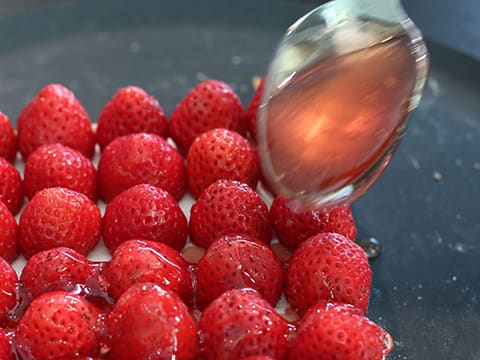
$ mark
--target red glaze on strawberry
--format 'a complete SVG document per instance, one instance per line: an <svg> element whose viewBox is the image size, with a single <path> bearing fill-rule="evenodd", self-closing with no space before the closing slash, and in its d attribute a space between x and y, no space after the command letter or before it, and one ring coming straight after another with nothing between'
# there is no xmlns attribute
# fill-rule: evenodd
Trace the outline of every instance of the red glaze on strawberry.
<svg viewBox="0 0 480 360"><path fill-rule="evenodd" d="M280 242L291 249L297 248L302 242L319 233L324 232L331 232L338 233L343 235L351 240L355 239L357 232L356 226L353 218L350 206L347 205L327 210L323 209L305 208L282 197L276 197L272 203L270 209L270 213L274 230Z"/></svg>
<svg viewBox="0 0 480 360"><path fill-rule="evenodd" d="M310 359L315 360L381 360L392 350L393 346L391 339L387 332L364 316L343 305L320 303L309 310L300 321L295 335L290 343L287 359L292 360Z"/></svg>
<svg viewBox="0 0 480 360"><path fill-rule="evenodd" d="M106 208L102 224L102 231L105 244L112 254L122 242L132 239L147 239L167 244L177 250L181 250L185 245L188 232L187 220L176 200L166 191L150 185L141 184L132 187L118 195Z"/></svg>
<svg viewBox="0 0 480 360"><path fill-rule="evenodd" d="M40 252L29 258L23 269L20 277L20 281L25 291L29 294L31 298L35 298L44 293L56 290L60 290L82 292L88 287L92 286L98 272L98 265L88 260L86 257L72 249L64 247L59 247Z"/></svg>
<svg viewBox="0 0 480 360"><path fill-rule="evenodd" d="M22 253L27 259L38 252L58 247L69 247L85 255L93 249L99 241L101 232L101 216L100 211L94 203L85 195L65 188L57 187L38 191L25 208L20 217L19 226L19 242Z"/></svg>
<svg viewBox="0 0 480 360"><path fill-rule="evenodd" d="M16 157L17 147L17 139L15 133L8 117L4 114L0 112L0 157L2 157L11 163L15 161Z"/></svg>
<svg viewBox="0 0 480 360"><path fill-rule="evenodd" d="M84 194L96 203L98 193L97 178L96 170L91 161L80 152L60 144L47 144L39 147L31 153L25 165L23 187L25 195L30 199L36 192L45 188L54 187L64 187Z"/></svg>
<svg viewBox="0 0 480 360"><path fill-rule="evenodd" d="M211 184L217 180L222 179L236 180L247 184L255 189L259 179L260 173L258 158L256 150L250 142L238 133L225 129L213 129L198 136L193 142L189 149L187 157L187 172L188 186L191 193L195 198L199 197L204 190Z"/></svg>
<svg viewBox="0 0 480 360"><path fill-rule="evenodd" d="M167 116L158 102L154 97L141 88L136 86L128 86L118 90L109 102L104 106L98 120L98 125L96 133L96 140L102 149L115 138L134 133L147 133L156 134L164 138L168 136L168 127Z"/></svg>
<svg viewBox="0 0 480 360"><path fill-rule="evenodd" d="M180 151L185 154L195 138L206 131L216 128L224 128L235 131L245 136L247 129L247 123L244 116L244 110L240 100L231 87L222 81L214 80L208 80L199 84L189 92L187 96L179 103L170 118L170 126L169 130L172 138Z"/></svg>
<svg viewBox="0 0 480 360"><path fill-rule="evenodd" d="M255 291L250 289L234 289L226 292L216 299L204 311L199 321L200 359L217 360L234 360L256 355L270 356L275 359L283 359L287 349L287 336L289 332L289 326L286 320L277 313L274 308Z"/></svg>
<svg viewBox="0 0 480 360"><path fill-rule="evenodd" d="M251 137L255 143L257 140L257 115L259 107L260 106L263 94L263 90L265 85L266 78L264 77L261 81L259 85L253 98L252 98L246 111L246 116L248 124Z"/></svg>
<svg viewBox="0 0 480 360"><path fill-rule="evenodd" d="M107 355L107 359L124 360L165 359L192 360L197 358L198 342L196 325L186 306L177 294L163 289L157 285L149 283L141 283L132 286L119 298L109 318L110 350Z"/></svg>
<svg viewBox="0 0 480 360"><path fill-rule="evenodd" d="M178 201L183 195L186 188L186 170L183 157L161 137L150 134L140 133L128 135L115 139L103 150L98 167L98 175L100 191L103 200L107 203L123 191L137 184L149 184L167 191Z"/></svg>
<svg viewBox="0 0 480 360"><path fill-rule="evenodd" d="M22 182L20 174L16 168L4 158L0 157L0 199L8 208L13 215L17 214L20 210L22 206L23 202L23 195Z"/></svg>
<svg viewBox="0 0 480 360"><path fill-rule="evenodd" d="M12 311L15 307L17 303L17 298L16 287L18 279L17 275L14 269L7 261L0 257L0 327L7 327L11 322L11 317Z"/></svg>
<svg viewBox="0 0 480 360"><path fill-rule="evenodd" d="M103 329L99 310L80 296L62 291L54 291L40 296L33 300L15 328L15 345L20 358L40 360L53 359L79 359L99 354Z"/></svg>
<svg viewBox="0 0 480 360"><path fill-rule="evenodd" d="M191 209L189 228L190 230L190 239L195 245L206 248L217 238L223 235L232 234L244 234L258 239L268 244L271 240L272 230L267 206L257 193L250 187L246 184L237 181L229 180L218 180L207 188L198 199Z"/></svg>
<svg viewBox="0 0 480 360"><path fill-rule="evenodd" d="M297 309L300 314L304 314L308 309L320 300L333 300L351 304L366 312L368 306L371 287L371 269L364 251L355 243L342 235L333 233L320 233L301 244L289 260L285 280L285 292L287 299L293 308Z"/></svg>
<svg viewBox="0 0 480 360"><path fill-rule="evenodd" d="M250 288L257 290L272 306L276 305L281 295L283 288L283 275L282 264L269 247L261 241L245 235L226 235L213 242L197 265L196 272L196 304L201 310L224 292L231 289Z"/></svg>
<svg viewBox="0 0 480 360"><path fill-rule="evenodd" d="M17 257L19 252L18 237L18 226L16 220L5 204L0 200L0 256L10 263Z"/></svg>
<svg viewBox="0 0 480 360"><path fill-rule="evenodd" d="M6 329L0 328L0 359L5 360L15 360L16 358L13 352L12 345L11 335Z"/></svg>
<svg viewBox="0 0 480 360"><path fill-rule="evenodd" d="M82 105L71 91L62 85L58 84L49 84L42 89L27 105L21 113L18 119L18 142L20 151L24 159L25 159L38 147L44 144L59 143L79 151L90 159L93 155L94 149L94 137L89 117Z"/></svg>
<svg viewBox="0 0 480 360"><path fill-rule="evenodd" d="M109 295L117 300L128 288L137 283L143 283L148 282L160 285L163 289L177 293L182 298L184 302L188 304L192 302L192 278L189 265L176 250L162 243L144 240L130 240L121 244L115 251L110 261L106 263L102 271L102 279L106 284Z"/></svg>

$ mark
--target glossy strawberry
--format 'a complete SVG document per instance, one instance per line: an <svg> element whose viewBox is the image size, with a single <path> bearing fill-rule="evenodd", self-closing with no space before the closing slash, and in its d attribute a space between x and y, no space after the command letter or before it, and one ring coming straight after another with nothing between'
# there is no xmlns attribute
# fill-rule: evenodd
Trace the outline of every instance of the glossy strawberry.
<svg viewBox="0 0 480 360"><path fill-rule="evenodd" d="M6 329L0 328L0 359L5 360L15 360L16 358L13 352L12 345L11 335L10 334Z"/></svg>
<svg viewBox="0 0 480 360"><path fill-rule="evenodd" d="M353 218L350 206L346 205L339 207L326 210L317 208L306 208L301 206L282 197L276 197L273 202L270 208L270 213L274 230L280 242L291 249L297 248L302 242L315 235L322 232L333 232L341 234L354 241L357 233L356 225Z"/></svg>
<svg viewBox="0 0 480 360"><path fill-rule="evenodd" d="M20 210L22 206L23 202L23 195L22 182L20 174L16 168L4 158L0 157L0 199L8 208L13 215L17 214Z"/></svg>
<svg viewBox="0 0 480 360"><path fill-rule="evenodd" d="M184 247L188 233L187 220L176 200L167 192L151 185L141 184L132 187L119 194L106 208L102 224L102 231L105 244L112 254L122 242L132 239L147 239L164 243L179 251Z"/></svg>
<svg viewBox="0 0 480 360"><path fill-rule="evenodd" d="M190 228L190 240L195 244L201 247L207 248L215 239L223 235L232 234L244 234L258 239L266 243L271 241L272 232L268 210L267 206L256 192L246 184L231 180L218 180L207 188L198 199L191 209L189 228Z"/></svg>
<svg viewBox="0 0 480 360"><path fill-rule="evenodd" d="M271 305L276 306L283 289L283 279L282 264L269 247L265 243L245 235L226 235L221 237L208 247L206 252L197 265L196 274L196 304L201 310L224 292L231 289L250 288L257 290Z"/></svg>
<svg viewBox="0 0 480 360"><path fill-rule="evenodd" d="M176 250L162 243L144 240L130 240L121 244L115 251L110 261L106 263L102 271L102 279L106 284L109 295L117 299L130 287L135 284L148 282L158 284L164 289L177 293L186 303L192 302L192 278L189 265Z"/></svg>
<svg viewBox="0 0 480 360"><path fill-rule="evenodd" d="M358 245L342 235L333 233L320 233L301 244L289 260L285 280L285 292L287 299L292 306L298 310L300 314L304 314L309 308L320 300L330 300L344 302L353 305L366 312L368 306L371 287L371 270L365 253Z"/></svg>
<svg viewBox="0 0 480 360"><path fill-rule="evenodd" d="M17 147L17 139L15 133L8 117L4 114L0 112L0 157L2 157L11 163L15 161L16 157Z"/></svg>
<svg viewBox="0 0 480 360"><path fill-rule="evenodd" d="M170 134L180 151L186 154L191 144L196 137L205 132L211 129L218 128L224 128L235 131L245 136L247 129L247 123L244 117L244 110L240 100L230 86L223 82L216 80L208 80L199 84L189 92L187 96L179 103L170 118Z"/></svg>
<svg viewBox="0 0 480 360"><path fill-rule="evenodd" d="M80 152L60 144L47 144L39 147L31 153L25 165L23 187L25 195L30 199L36 192L45 188L54 187L64 187L84 194L89 197L92 201L96 202L98 190L96 169L91 161Z"/></svg>
<svg viewBox="0 0 480 360"><path fill-rule="evenodd" d="M0 256L10 263L17 257L19 252L18 237L18 226L16 220L5 204L0 200Z"/></svg>
<svg viewBox="0 0 480 360"><path fill-rule="evenodd" d="M98 309L80 296L62 291L54 291L40 296L33 300L15 328L15 340L18 353L22 359L33 359L37 360L50 359L81 359L87 356L96 356L100 350L102 328Z"/></svg>
<svg viewBox="0 0 480 360"><path fill-rule="evenodd" d="M150 184L169 192L175 199L179 200L185 192L186 186L186 171L183 157L162 138L156 135L141 133L128 135L115 139L103 150L98 167L98 174L100 190L102 198L105 202L111 202L116 195L137 184Z"/></svg>
<svg viewBox="0 0 480 360"><path fill-rule="evenodd" d="M69 247L84 255L89 253L95 246L100 239L101 225L101 217L99 209L89 198L82 194L65 188L57 187L39 190L21 213L19 224L19 243L23 255L28 258L38 252L58 247Z"/></svg>
<svg viewBox="0 0 480 360"><path fill-rule="evenodd" d="M147 133L156 134L164 138L168 136L168 124L166 115L157 100L151 95L141 88L136 86L128 86L118 90L109 102L104 106L98 120L98 125L96 133L96 140L102 149L115 138L129 134L138 133Z"/></svg>
<svg viewBox="0 0 480 360"><path fill-rule="evenodd" d="M259 106L260 106L263 94L263 90L265 85L265 76L261 81L257 89L255 94L251 100L248 107L246 111L246 116L248 124L251 137L256 143L257 139L257 119Z"/></svg>
<svg viewBox="0 0 480 360"><path fill-rule="evenodd" d="M199 321L200 359L217 360L241 359L249 356L258 355L270 356L275 359L283 359L287 349L287 337L289 330L287 321L276 312L274 308L255 291L250 289L234 289L226 292L212 302L210 306L205 309Z"/></svg>
<svg viewBox="0 0 480 360"><path fill-rule="evenodd" d="M196 198L211 184L217 180L222 179L227 179L236 180L247 184L255 189L259 179L260 172L258 158L256 150L250 142L238 133L225 129L213 129L198 136L193 142L188 151L187 161L188 186L192 195Z"/></svg>
<svg viewBox="0 0 480 360"><path fill-rule="evenodd" d="M15 307L17 302L16 287L18 279L17 275L14 269L7 261L0 257L0 327L5 327L10 325L11 319L12 311Z"/></svg>
<svg viewBox="0 0 480 360"><path fill-rule="evenodd" d="M115 305L109 319L110 343L110 350L107 355L108 359L122 360L167 359L190 360L196 359L198 343L196 324L190 314L187 307L175 293L163 289L157 285L148 283L134 285L124 292Z"/></svg>
<svg viewBox="0 0 480 360"><path fill-rule="evenodd" d="M290 344L287 359L292 360L300 359L325 360L335 359L340 360L382 360L391 350L393 345L387 332L364 316L342 304L328 304L321 302L310 309L300 321L295 335Z"/></svg>
<svg viewBox="0 0 480 360"><path fill-rule="evenodd" d="M27 105L21 113L18 119L18 134L19 148L22 155L25 159L38 147L44 144L59 143L79 151L87 157L92 157L94 150L94 137L89 117L82 105L71 91L62 85L58 84L49 84L42 89Z"/></svg>
<svg viewBox="0 0 480 360"><path fill-rule="evenodd" d="M83 255L69 248L63 247L59 247L37 253L28 259L21 273L20 282L24 289L33 299L44 293L56 290L74 291L78 293L83 291L88 287L94 286L94 282L99 269L98 265L90 261Z"/></svg>

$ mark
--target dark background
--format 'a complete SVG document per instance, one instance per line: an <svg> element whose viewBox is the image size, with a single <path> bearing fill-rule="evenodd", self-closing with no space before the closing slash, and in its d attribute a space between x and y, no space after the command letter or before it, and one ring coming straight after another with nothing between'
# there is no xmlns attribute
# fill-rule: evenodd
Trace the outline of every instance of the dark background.
<svg viewBox="0 0 480 360"><path fill-rule="evenodd" d="M429 82L420 107L412 114L405 139L385 173L367 194L353 205L361 236L376 237L382 244L382 255L371 262L374 273L369 316L389 330L395 340L395 350L389 359L452 360L480 359L480 194L480 3L476 0L451 1L439 0L404 0L403 4L427 37L432 64ZM74 91L95 121L103 105L120 86L138 84L157 97L167 112L171 111L192 86L208 77L223 79L233 86L246 105L252 96L251 77L263 73L276 44L286 27L317 3L311 1L227 0L200 0L122 1L118 0L16 1L0 1L0 109L15 121L20 110L39 89L49 82L62 82Z"/></svg>

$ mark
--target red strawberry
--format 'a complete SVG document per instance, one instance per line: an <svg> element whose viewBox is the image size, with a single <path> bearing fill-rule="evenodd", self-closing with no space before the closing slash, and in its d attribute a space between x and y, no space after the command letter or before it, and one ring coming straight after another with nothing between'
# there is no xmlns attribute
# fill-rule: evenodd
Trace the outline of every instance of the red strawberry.
<svg viewBox="0 0 480 360"><path fill-rule="evenodd" d="M0 326L5 327L9 325L11 321L11 315L12 311L15 307L17 302L16 287L18 279L17 275L14 269L7 261L0 257Z"/></svg>
<svg viewBox="0 0 480 360"><path fill-rule="evenodd" d="M347 205L327 210L315 208L305 208L282 197L276 197L273 202L270 208L270 213L274 230L280 242L291 249L297 248L302 242L319 233L324 232L332 232L341 234L354 241L357 231L350 207L351 206Z"/></svg>
<svg viewBox="0 0 480 360"><path fill-rule="evenodd" d="M18 119L18 133L19 149L25 160L37 147L44 144L59 143L68 146L83 153L86 157L91 158L94 151L94 137L89 117L82 105L71 91L62 85L58 84L49 84L38 93L23 110Z"/></svg>
<svg viewBox="0 0 480 360"><path fill-rule="evenodd" d="M98 174L101 196L105 202L109 202L123 191L137 184L150 184L169 192L175 199L179 200L185 192L186 186L186 171L183 157L162 138L156 135L141 133L128 135L115 139L103 150L98 167Z"/></svg>
<svg viewBox="0 0 480 360"><path fill-rule="evenodd" d="M15 162L16 157L17 147L17 139L9 119L6 115L0 112L0 157L4 158L11 163Z"/></svg>
<svg viewBox="0 0 480 360"><path fill-rule="evenodd" d="M59 144L47 144L39 147L31 153L25 165L23 187L26 196L30 199L39 190L50 187L64 187L84 194L89 197L92 201L96 202L97 198L97 179L96 170L91 161L81 153L66 146Z"/></svg>
<svg viewBox="0 0 480 360"><path fill-rule="evenodd" d="M92 285L93 280L94 280L100 266L90 261L83 255L69 248L64 247L60 247L40 252L34 255L28 260L23 269L20 278L20 282L25 290L33 299L44 293L56 290L74 291L78 292Z"/></svg>
<svg viewBox="0 0 480 360"><path fill-rule="evenodd" d="M301 244L289 260L285 280L285 294L290 304L298 310L300 314L304 314L309 308L320 300L330 299L351 304L366 312L368 306L371 286L371 269L364 251L355 243L342 235L333 233L320 233Z"/></svg>
<svg viewBox="0 0 480 360"><path fill-rule="evenodd" d="M230 86L223 82L215 80L208 80L199 84L189 92L187 96L179 103L171 116L170 123L170 134L178 148L183 153L187 153L188 149L195 138L201 134L211 129L218 128L224 128L235 131L245 136L247 129L247 124L244 117L244 110L240 100Z"/></svg>
<svg viewBox="0 0 480 360"><path fill-rule="evenodd" d="M106 208L102 225L102 231L105 244L112 254L122 242L132 239L147 239L164 243L179 251L184 247L188 233L187 220L180 207L173 197L167 192L151 185L141 184L132 187L119 194Z"/></svg>
<svg viewBox="0 0 480 360"><path fill-rule="evenodd" d="M0 200L0 230L1 228L0 237L0 256L6 260L11 263L18 255L19 251L18 240L18 228L16 220L10 212L5 204Z"/></svg>
<svg viewBox="0 0 480 360"><path fill-rule="evenodd" d="M0 156L0 199L8 208L13 215L17 214L20 210L22 206L23 202L23 198L22 181L19 173L17 169L10 163L6 160Z"/></svg>
<svg viewBox="0 0 480 360"><path fill-rule="evenodd" d="M164 138L168 136L168 125L167 118L162 108L155 98L139 87L133 86L128 86L118 90L111 100L105 105L98 119L98 125L96 133L96 140L102 149L115 138L129 134L136 133L149 133L156 134Z"/></svg>
<svg viewBox="0 0 480 360"><path fill-rule="evenodd" d="M256 355L263 355L278 359L283 359L287 349L287 336L289 332L288 322L276 312L274 308L255 291L250 289L234 289L226 292L212 302L210 306L206 308L201 317L199 322L200 354L202 359L214 360L219 359L226 360L230 359L234 360Z"/></svg>
<svg viewBox="0 0 480 360"><path fill-rule="evenodd" d="M44 189L37 192L22 212L19 223L19 242L23 255L28 258L38 252L62 246L71 248L82 254L87 254L93 249L99 240L101 227L101 214L96 205L86 196L77 192L63 188L58 187Z"/></svg>
<svg viewBox="0 0 480 360"><path fill-rule="evenodd" d="M227 179L236 180L247 184L255 189L259 179L260 169L256 149L251 145L249 141L237 133L226 129L213 129L202 134L195 139L190 147L187 157L187 162L188 186L191 193L195 198L199 197L204 190L212 183L220 179Z"/></svg>
<svg viewBox="0 0 480 360"><path fill-rule="evenodd" d="M391 339L387 332L364 316L341 305L320 303L309 310L301 320L295 335L290 344L287 358L293 360L297 359L328 360L332 359L343 360L382 360L391 350L393 346Z"/></svg>
<svg viewBox="0 0 480 360"><path fill-rule="evenodd" d="M157 285L148 283L134 285L124 292L115 305L109 319L110 341L110 350L108 354L108 359L122 360L165 359L176 359L181 360L196 359L198 342L196 325L189 312L187 307L175 293L163 289Z"/></svg>
<svg viewBox="0 0 480 360"><path fill-rule="evenodd" d="M213 242L197 265L196 303L200 310L204 308L225 291L236 288L252 288L256 290L271 304L275 306L281 295L283 288L283 279L282 264L269 247L260 241L245 235L226 235Z"/></svg>
<svg viewBox="0 0 480 360"><path fill-rule="evenodd" d="M246 116L248 123L250 134L252 138L256 143L257 139L257 115L259 107L261 104L266 78L264 77L261 81L258 87L254 96L251 100L246 112Z"/></svg>
<svg viewBox="0 0 480 360"><path fill-rule="evenodd" d="M13 352L12 346L12 342L10 334L6 329L0 328L0 359L5 360L15 360L15 356Z"/></svg>
<svg viewBox="0 0 480 360"><path fill-rule="evenodd" d="M218 180L207 188L198 199L191 209L190 220L190 240L196 245L206 248L217 238L223 235L235 233L248 235L267 243L271 241L272 232L268 210L267 206L256 192L246 184L231 180Z"/></svg>
<svg viewBox="0 0 480 360"><path fill-rule="evenodd" d="M101 334L102 328L98 309L80 296L62 291L54 291L40 296L33 300L15 328L15 340L18 353L22 359L34 359L38 360L49 359L79 359L88 356L96 356L100 350Z"/></svg>
<svg viewBox="0 0 480 360"><path fill-rule="evenodd" d="M148 282L160 285L164 289L177 293L186 303L192 302L192 280L189 265L176 250L162 243L143 240L130 240L121 244L115 251L110 261L106 263L102 271L102 279L107 284L108 294L117 300L129 287L136 283L143 283Z"/></svg>

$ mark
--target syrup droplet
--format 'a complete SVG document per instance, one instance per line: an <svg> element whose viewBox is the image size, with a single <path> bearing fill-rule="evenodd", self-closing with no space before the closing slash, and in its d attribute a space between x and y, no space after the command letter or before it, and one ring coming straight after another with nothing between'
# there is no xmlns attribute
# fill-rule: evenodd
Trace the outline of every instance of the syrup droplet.
<svg viewBox="0 0 480 360"><path fill-rule="evenodd" d="M184 248L181 252L182 257L188 262L196 265L203 256L205 252L205 249L195 246L189 246Z"/></svg>
<svg viewBox="0 0 480 360"><path fill-rule="evenodd" d="M376 239L372 237L370 238L364 238L358 241L358 245L362 248L367 256L368 259L372 259L375 258L380 255L381 251L381 246L377 239Z"/></svg>
<svg viewBox="0 0 480 360"><path fill-rule="evenodd" d="M287 262L293 253L286 247L283 244L279 243L273 243L275 244L271 244L271 248L275 255L283 262Z"/></svg>

